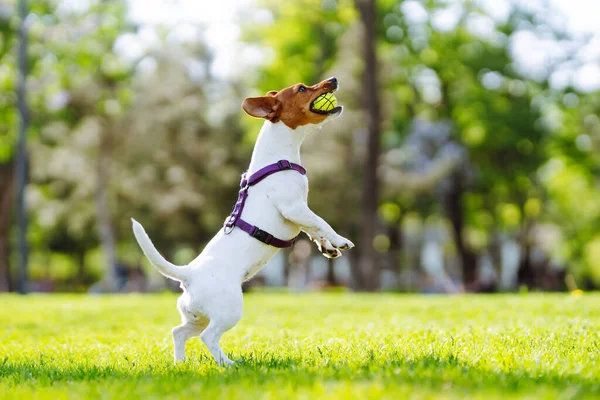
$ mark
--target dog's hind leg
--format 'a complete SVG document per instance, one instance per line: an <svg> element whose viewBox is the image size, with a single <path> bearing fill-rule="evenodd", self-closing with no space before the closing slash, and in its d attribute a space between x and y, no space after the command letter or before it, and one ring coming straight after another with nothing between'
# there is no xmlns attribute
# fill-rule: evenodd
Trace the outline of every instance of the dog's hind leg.
<svg viewBox="0 0 600 400"><path fill-rule="evenodd" d="M190 322L188 321L181 324L181 325L173 328L172 332L174 344L174 359L175 363L185 360L185 345L187 340L194 336L200 335L207 325L207 321Z"/></svg>
<svg viewBox="0 0 600 400"><path fill-rule="evenodd" d="M213 315L209 315L210 321L208 325L200 336L201 339L220 366L225 366L232 365L235 363L227 357L221 348L219 343L223 334L232 328L238 323L242 316L243 310L243 299L241 291L237 294L228 298L228 303L221 307L217 313L213 313Z"/></svg>
<svg viewBox="0 0 600 400"><path fill-rule="evenodd" d="M211 321L208 326L200 336L202 340L208 349L215 359L218 365L223 366L227 366L235 364L232 360L227 357L221 348L219 343L222 336L226 331L230 329L218 324L216 324Z"/></svg>

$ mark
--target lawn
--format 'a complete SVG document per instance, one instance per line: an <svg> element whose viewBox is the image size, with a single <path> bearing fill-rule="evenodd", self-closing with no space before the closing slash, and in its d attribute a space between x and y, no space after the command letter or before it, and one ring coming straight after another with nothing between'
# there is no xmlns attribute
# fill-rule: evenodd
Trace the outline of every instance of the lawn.
<svg viewBox="0 0 600 400"><path fill-rule="evenodd" d="M600 295L534 295L454 296L250 293L246 295L244 319L222 340L224 351L239 364L229 369L217 367L198 338L188 341L188 362L173 366L170 329L179 323L174 294L94 297L69 295L0 296L0 399L48 398L53 400L81 398L148 399L154 398L239 399L335 398L340 399L500 398L563 399L600 397Z"/></svg>

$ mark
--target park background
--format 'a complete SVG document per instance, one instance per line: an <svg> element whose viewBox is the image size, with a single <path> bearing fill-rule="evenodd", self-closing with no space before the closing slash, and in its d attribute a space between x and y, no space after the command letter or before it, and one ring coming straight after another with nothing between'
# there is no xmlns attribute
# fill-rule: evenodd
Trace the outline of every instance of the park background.
<svg viewBox="0 0 600 400"><path fill-rule="evenodd" d="M311 289L343 286L357 290L436 292L542 290L591 290L600 286L600 117L600 6L591 1L361 0L236 1L146 0L31 0L23 2L0 0L0 291L156 291L172 286L146 263L131 232L130 216L142 222L161 253L178 265L191 261L222 225L236 199L240 174L246 169L261 122L244 115L240 107L243 98L302 82L310 85L333 75L340 81L339 102L345 106L344 116L308 137L301 152L311 185L309 205L341 234L353 240L357 247L338 260L326 261L304 237L291 251L283 250L251 284Z"/></svg>

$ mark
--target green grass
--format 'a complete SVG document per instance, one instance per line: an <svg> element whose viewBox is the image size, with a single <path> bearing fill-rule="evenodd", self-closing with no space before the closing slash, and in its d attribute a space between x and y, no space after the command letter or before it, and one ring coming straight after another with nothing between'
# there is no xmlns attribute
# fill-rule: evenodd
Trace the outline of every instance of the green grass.
<svg viewBox="0 0 600 400"><path fill-rule="evenodd" d="M341 399L499 398L564 399L594 398L600 395L600 295L571 296L567 295L443 296L327 294L255 294L246 295L245 314L239 325L225 335L222 344L225 352L239 364L229 369L217 367L199 340L194 338L188 342L188 362L177 366L172 363L171 328L179 323L173 295L87 297L70 295L30 296L0 296L0 399L48 398L52 400L82 398L149 399L153 398L240 399L336 398Z"/></svg>

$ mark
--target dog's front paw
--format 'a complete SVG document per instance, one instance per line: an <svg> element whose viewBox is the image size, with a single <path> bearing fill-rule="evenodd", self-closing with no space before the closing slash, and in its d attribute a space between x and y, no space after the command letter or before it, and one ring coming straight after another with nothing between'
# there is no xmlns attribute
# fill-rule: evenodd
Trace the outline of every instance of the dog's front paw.
<svg viewBox="0 0 600 400"><path fill-rule="evenodd" d="M333 259L334 258L340 257L342 255L340 250L333 246L329 240L323 238L319 240L314 240L317 245L319 250L325 257Z"/></svg>
<svg viewBox="0 0 600 400"><path fill-rule="evenodd" d="M326 250L323 252L321 253L327 258L334 259L340 257L342 254L340 250L338 249L335 249L331 250Z"/></svg>
<svg viewBox="0 0 600 400"><path fill-rule="evenodd" d="M348 250L356 246L349 240L343 237L343 236L338 235L335 239L331 241L331 244L336 248L343 251Z"/></svg>

